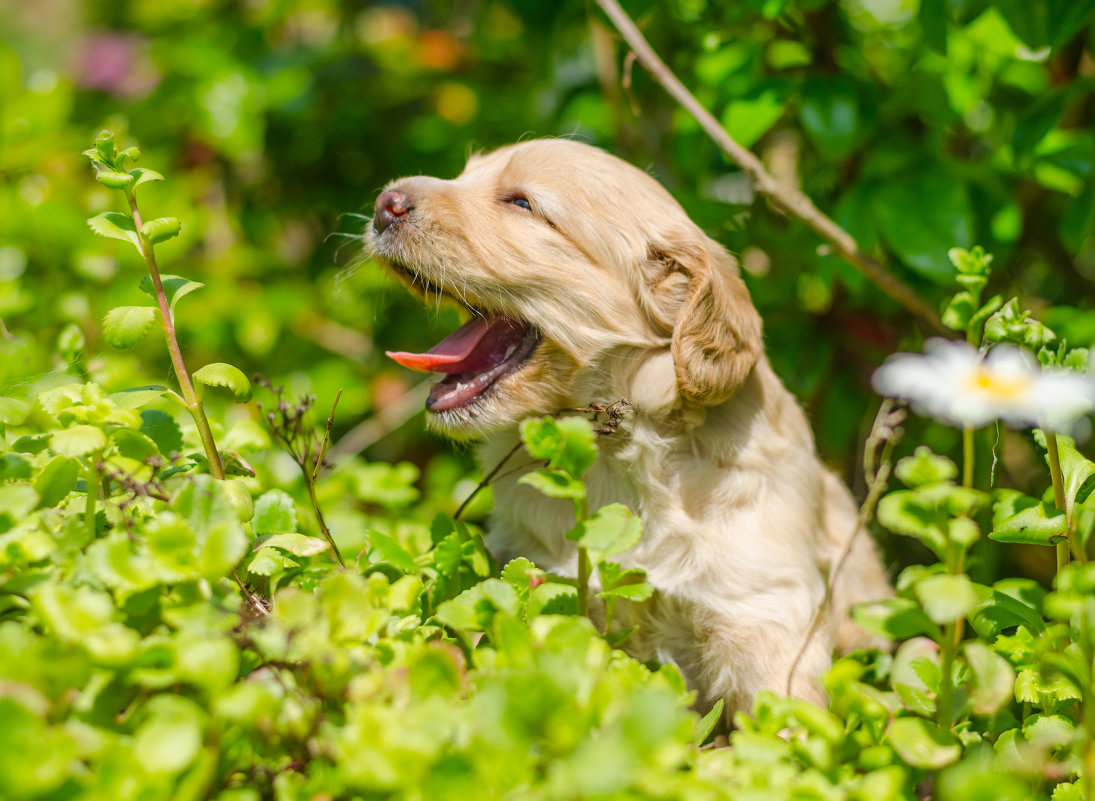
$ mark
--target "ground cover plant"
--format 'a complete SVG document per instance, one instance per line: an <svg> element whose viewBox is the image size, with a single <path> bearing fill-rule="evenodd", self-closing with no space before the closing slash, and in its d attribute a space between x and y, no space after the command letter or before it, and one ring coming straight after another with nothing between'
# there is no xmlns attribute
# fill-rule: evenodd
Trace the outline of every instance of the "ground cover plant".
<svg viewBox="0 0 1095 801"><path fill-rule="evenodd" d="M777 180L799 186L854 236L860 247L940 314L938 327L902 307L802 225L756 197L747 179L627 54L608 17L579 3L372 4L159 2L63 4L50 20L19 12L0 50L0 650L0 799L654 798L874 799L1095 798L1095 463L1089 461L1092 223L1092 2L855 2L629 3L626 7L669 65ZM622 436L628 408L615 399L521 427L528 484L574 503L583 568L577 582L549 575L524 558L496 565L480 541L491 489L467 453L428 439L410 417L423 395L374 345L436 340L454 312L425 317L360 256L358 216L383 181L401 172L452 173L470 142L499 145L528 133L579 133L657 171L694 217L740 253L776 367L808 406L824 456L847 473L894 567L897 597L857 609L859 624L895 642L893 651L851 654L824 676L828 709L766 693L726 727L717 708L696 710L674 667L639 664L618 650L631 631L585 618L591 596L612 608L645 602L653 588L616 560L643 532L625 507L588 508L582 481L602 437Z"/></svg>

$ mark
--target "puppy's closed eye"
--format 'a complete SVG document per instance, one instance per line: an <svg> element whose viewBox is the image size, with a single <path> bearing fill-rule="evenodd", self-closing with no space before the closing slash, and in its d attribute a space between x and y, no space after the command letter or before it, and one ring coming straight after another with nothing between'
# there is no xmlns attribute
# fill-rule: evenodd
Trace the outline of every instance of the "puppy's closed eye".
<svg viewBox="0 0 1095 801"><path fill-rule="evenodd" d="M533 208L529 199L524 194L513 194L506 197L506 202L511 204L528 212L532 212Z"/></svg>

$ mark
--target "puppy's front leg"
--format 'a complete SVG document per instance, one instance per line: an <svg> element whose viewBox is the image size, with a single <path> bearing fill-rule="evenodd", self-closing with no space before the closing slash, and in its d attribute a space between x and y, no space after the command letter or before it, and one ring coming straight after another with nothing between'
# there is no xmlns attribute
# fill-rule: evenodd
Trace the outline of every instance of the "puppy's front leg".
<svg viewBox="0 0 1095 801"><path fill-rule="evenodd" d="M768 690L784 696L788 691L788 680L792 668L806 638L808 626L790 626L783 622L751 620L708 613L699 628L702 633L698 666L701 672L694 682L701 693L697 703L711 705L720 697L725 698L728 716L738 710L749 711L755 696L760 690ZM828 631L820 631L813 638L797 664L790 688L790 695L824 706L828 705L818 677L831 665L831 637Z"/></svg>

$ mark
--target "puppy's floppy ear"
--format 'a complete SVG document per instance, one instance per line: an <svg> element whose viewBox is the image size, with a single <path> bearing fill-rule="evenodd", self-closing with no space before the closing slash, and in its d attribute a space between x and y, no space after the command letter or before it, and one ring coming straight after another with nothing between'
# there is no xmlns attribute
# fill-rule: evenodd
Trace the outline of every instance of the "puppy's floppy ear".
<svg viewBox="0 0 1095 801"><path fill-rule="evenodd" d="M671 351L681 396L686 400L708 405L721 403L739 390L762 352L761 321L741 278L735 261L721 245L705 237L704 243L656 249L652 254L667 272L683 273L688 278L688 289L672 332Z"/></svg>

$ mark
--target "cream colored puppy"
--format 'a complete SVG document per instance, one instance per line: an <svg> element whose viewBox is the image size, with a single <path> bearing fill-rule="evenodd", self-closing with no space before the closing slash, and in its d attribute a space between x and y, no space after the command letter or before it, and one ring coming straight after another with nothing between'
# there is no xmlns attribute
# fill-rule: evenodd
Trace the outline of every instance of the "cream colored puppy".
<svg viewBox="0 0 1095 801"><path fill-rule="evenodd" d="M520 420L598 401L631 400L634 409L617 435L601 438L601 456L588 475L591 508L622 502L644 518L644 537L621 561L645 569L658 592L651 602L630 612L640 629L628 648L637 658L675 662L704 706L725 697L728 711L747 708L759 689L784 690L790 666L821 603L830 566L856 525L856 508L845 486L819 462L805 415L771 369L763 351L760 320L730 253L702 232L661 185L648 174L596 148L568 140L535 140L474 156L455 180L416 176L395 181L378 198L367 246L414 291L428 299L447 295L471 310L472 320L426 354L393 353L402 364L444 374L427 399L429 425L453 437L482 439L479 458L488 469L513 448ZM576 549L564 535L574 524L570 503L546 498L511 475L497 482L486 545L502 563L521 554L552 573L576 575ZM839 577L832 617L812 641L795 676L794 694L822 701L816 677L829 665L833 648L845 650L863 641L846 615L850 604L892 593L869 536L862 536Z"/></svg>

